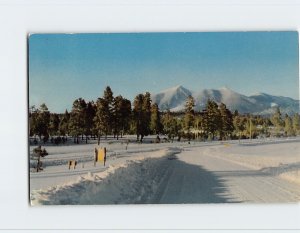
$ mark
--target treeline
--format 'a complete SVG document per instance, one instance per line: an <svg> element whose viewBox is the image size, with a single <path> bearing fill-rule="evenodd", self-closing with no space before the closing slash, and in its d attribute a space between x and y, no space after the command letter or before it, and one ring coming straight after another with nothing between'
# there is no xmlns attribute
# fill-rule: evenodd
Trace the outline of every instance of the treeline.
<svg viewBox="0 0 300 233"><path fill-rule="evenodd" d="M249 114L240 114L236 111L232 112L222 102L220 105L209 99L203 111L194 111L195 101L190 95L186 101L184 112L178 113L169 111L161 112L156 103L152 103L150 93L138 94L135 98L133 103L120 95L114 97L111 89L108 85L104 91L103 96L98 98L96 102L91 101L87 102L81 98L77 99L73 102L72 109L70 113L66 110L64 114L50 113L46 105L42 104L39 108L31 107L29 111L29 131L30 136L37 136L46 143L49 139L54 143L66 142L68 136L72 136L75 143L79 143L80 139L86 141L91 137L98 140L99 145L101 138L110 135L117 139L125 134L136 135L138 141L142 142L145 136L153 134L156 135L162 134L167 135L168 139L173 141L175 138L179 141L183 138L190 140L194 139L201 140L221 140L262 137L279 136L294 136L300 134L300 129L299 114L281 116L280 108L276 108L274 114L270 117L257 116Z"/></svg>

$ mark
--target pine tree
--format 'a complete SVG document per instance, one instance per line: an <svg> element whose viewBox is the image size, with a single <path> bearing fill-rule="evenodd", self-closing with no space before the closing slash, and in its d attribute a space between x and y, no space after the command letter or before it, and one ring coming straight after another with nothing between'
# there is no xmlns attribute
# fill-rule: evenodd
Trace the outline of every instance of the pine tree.
<svg viewBox="0 0 300 233"><path fill-rule="evenodd" d="M233 121L234 128L239 138L240 141L242 133L245 129L245 121L243 117L239 115L238 115L237 111L234 115L235 115Z"/></svg>
<svg viewBox="0 0 300 233"><path fill-rule="evenodd" d="M123 98L120 94L119 96L115 97L113 101L112 114L113 121L113 125L112 125L114 137L117 136L117 140L118 140L122 125L122 112Z"/></svg>
<svg viewBox="0 0 300 233"><path fill-rule="evenodd" d="M137 137L137 141L139 141L139 139L143 132L142 128L143 120L143 101L144 97L143 94L139 94L135 97L134 102L133 113L135 125L135 129Z"/></svg>
<svg viewBox="0 0 300 233"><path fill-rule="evenodd" d="M93 101L92 102L88 102L85 111L85 128L84 133L86 136L86 144L87 142L87 136L92 134L95 133L94 118L96 114L96 106Z"/></svg>
<svg viewBox="0 0 300 233"><path fill-rule="evenodd" d="M294 114L292 122L293 126L293 129L296 135L300 134L300 118L299 114L295 113L297 114Z"/></svg>
<svg viewBox="0 0 300 233"><path fill-rule="evenodd" d="M285 130L285 135L288 136L294 136L295 134L293 127L292 120L286 113L284 121L285 123L284 132Z"/></svg>
<svg viewBox="0 0 300 233"><path fill-rule="evenodd" d="M221 126L221 118L217 103L212 100L208 100L206 105L206 109L202 112L204 112L203 123L204 130L208 136L214 139L217 133Z"/></svg>
<svg viewBox="0 0 300 233"><path fill-rule="evenodd" d="M134 104L133 113L135 125L135 129L138 141L142 142L143 138L149 134L150 132L151 109L151 102L150 93L146 91L145 95L141 94L139 94L135 97Z"/></svg>
<svg viewBox="0 0 300 233"><path fill-rule="evenodd" d="M150 130L151 112L151 99L149 91L144 94L143 103L143 134L141 138L141 141L145 135L146 136L150 134Z"/></svg>
<svg viewBox="0 0 300 233"><path fill-rule="evenodd" d="M162 127L161 125L160 114L158 106L156 103L155 103L151 105L151 117L150 128L151 132L155 134L159 134L161 131Z"/></svg>
<svg viewBox="0 0 300 233"><path fill-rule="evenodd" d="M32 132L37 135L38 135L40 139L41 141L41 137L44 136L44 142L48 140L49 134L49 133L50 113L46 105L44 103L40 105L40 106L32 115L33 118L31 122L32 124Z"/></svg>
<svg viewBox="0 0 300 233"><path fill-rule="evenodd" d="M275 128L276 132L276 133L278 136L283 128L284 124L284 123L282 119L281 113L279 108L278 106L275 110L275 112L271 118L271 121Z"/></svg>
<svg viewBox="0 0 300 233"><path fill-rule="evenodd" d="M112 90L111 90L110 86L107 86L104 91L103 99L105 99L108 103L111 107L113 103L113 101L114 99Z"/></svg>
<svg viewBox="0 0 300 233"><path fill-rule="evenodd" d="M98 146L100 143L100 138L103 133L107 139L107 135L110 129L110 121L111 117L109 111L109 105L107 101L103 98L98 98L97 102L96 103L96 113L94 119L95 128L98 136Z"/></svg>
<svg viewBox="0 0 300 233"><path fill-rule="evenodd" d="M38 111L35 107L35 105L34 105L29 108L29 135L31 136L35 135L37 122L36 123Z"/></svg>
<svg viewBox="0 0 300 233"><path fill-rule="evenodd" d="M113 121L114 123L113 116L113 104L114 100L113 93L110 87L111 86L107 86L104 91L103 99L107 102L108 106L107 113L109 118L108 125L108 132L105 134L107 139L107 134L110 134L113 129Z"/></svg>
<svg viewBox="0 0 300 233"><path fill-rule="evenodd" d="M70 115L68 111L66 110L60 121L59 128L59 134L63 136L66 136L64 135L69 134L69 125Z"/></svg>
<svg viewBox="0 0 300 233"><path fill-rule="evenodd" d="M257 128L256 126L257 124L253 116L249 115L248 114L246 121L246 133L247 135L250 139L255 138L256 132L257 132Z"/></svg>
<svg viewBox="0 0 300 233"><path fill-rule="evenodd" d="M163 130L166 135L167 133L168 139L171 139L173 143L175 136L176 138L177 136L180 141L179 136L181 128L180 122L171 114L170 110L166 110L168 111L163 115L162 120Z"/></svg>
<svg viewBox="0 0 300 233"><path fill-rule="evenodd" d="M201 114L200 116L199 112L196 116L195 114L194 122L194 126L193 126L195 130L196 128L197 132L195 136L198 140L201 135L202 137L202 135L201 131L203 131L203 118Z"/></svg>
<svg viewBox="0 0 300 233"><path fill-rule="evenodd" d="M194 112L195 102L194 98L190 95L187 99L185 105L185 117L184 115L185 128L187 131L188 135L188 139L190 142L190 130L194 123Z"/></svg>
<svg viewBox="0 0 300 233"><path fill-rule="evenodd" d="M121 111L120 109L121 115L121 137L122 137L125 131L129 130L131 118L131 112L132 114L131 108L131 104L130 100L126 99L127 98L122 98Z"/></svg>
<svg viewBox="0 0 300 233"><path fill-rule="evenodd" d="M49 132L52 135L57 135L59 131L59 127L60 121L58 114L57 114L51 113L53 114L50 114Z"/></svg>
<svg viewBox="0 0 300 233"><path fill-rule="evenodd" d="M168 138L171 139L172 135L172 126L173 116L171 114L170 110L168 109L166 113L163 115L162 120L163 126L163 130L166 135L168 135Z"/></svg>
<svg viewBox="0 0 300 233"><path fill-rule="evenodd" d="M83 139L83 134L85 133L86 107L87 106L85 100L81 98L80 98L78 99L77 99L73 102L72 111L71 110L69 125L70 133L74 138L74 142L79 143L79 142L78 138L81 134ZM75 140L76 138L76 142Z"/></svg>
<svg viewBox="0 0 300 233"><path fill-rule="evenodd" d="M226 106L224 103L221 103L220 106L220 112L221 122L219 131L220 133L220 137L222 140L225 139L230 136L233 131L234 128L233 123L233 117L231 112Z"/></svg>
<svg viewBox="0 0 300 233"><path fill-rule="evenodd" d="M98 99L96 103L95 115L93 119L94 125L93 131L98 135L98 146L100 143L100 139L103 134L105 135L105 139L107 139L107 135L110 134L113 128L113 121L114 123L113 114L113 108L114 100L113 93L110 87L108 86L104 89L103 98L98 98Z"/></svg>

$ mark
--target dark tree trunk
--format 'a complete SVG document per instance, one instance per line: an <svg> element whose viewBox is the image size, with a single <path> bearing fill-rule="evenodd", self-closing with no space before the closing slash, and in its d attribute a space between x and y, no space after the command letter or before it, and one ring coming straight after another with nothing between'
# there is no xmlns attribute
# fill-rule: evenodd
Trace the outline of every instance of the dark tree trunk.
<svg viewBox="0 0 300 233"><path fill-rule="evenodd" d="M40 156L41 158L40 154L38 157L37 166L37 170L35 171L39 172L40 162Z"/></svg>

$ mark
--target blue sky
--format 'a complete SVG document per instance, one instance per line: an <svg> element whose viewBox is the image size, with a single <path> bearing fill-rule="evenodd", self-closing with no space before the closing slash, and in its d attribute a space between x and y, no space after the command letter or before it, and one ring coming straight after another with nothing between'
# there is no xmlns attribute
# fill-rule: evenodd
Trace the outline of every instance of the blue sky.
<svg viewBox="0 0 300 233"><path fill-rule="evenodd" d="M94 100L103 95L104 88L108 85L112 88L114 95L121 95L131 100L139 93L147 91L155 93L173 86L180 85L195 91L207 88L218 88L226 86L242 94L249 95L261 92L276 95L286 96L299 99L298 32L227 32L211 33L165 33L89 34L34 34L29 37L29 104L38 106L45 102L51 112L63 112L67 109L71 110L72 104L75 99L81 97L88 101Z"/></svg>

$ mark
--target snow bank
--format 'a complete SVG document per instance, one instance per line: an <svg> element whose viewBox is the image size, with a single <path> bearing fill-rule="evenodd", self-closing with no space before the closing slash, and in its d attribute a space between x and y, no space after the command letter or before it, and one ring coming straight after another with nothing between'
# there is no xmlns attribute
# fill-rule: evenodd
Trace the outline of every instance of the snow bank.
<svg viewBox="0 0 300 233"><path fill-rule="evenodd" d="M146 158L143 155L135 157L123 163L115 165L111 165L107 170L97 173L89 173L86 175L81 176L75 181L49 188L45 190L34 190L31 194L31 201L32 205L61 205L84 204L115 204L138 203L146 203L155 194L161 180L161 174L167 164L161 162L166 160L166 156L171 156L181 151L181 149L175 148L169 148L150 153L152 155Z"/></svg>
<svg viewBox="0 0 300 233"><path fill-rule="evenodd" d="M224 160L226 160L254 169L259 169L264 172L288 180L288 181L300 184L300 145L299 141L294 141L274 141L264 144L255 143L251 144L247 144L235 145L229 144L222 146L210 148L206 148L205 153L211 156L215 156Z"/></svg>

